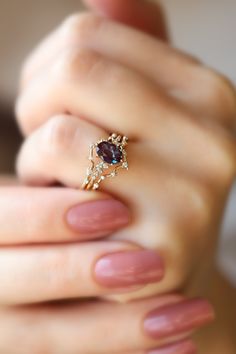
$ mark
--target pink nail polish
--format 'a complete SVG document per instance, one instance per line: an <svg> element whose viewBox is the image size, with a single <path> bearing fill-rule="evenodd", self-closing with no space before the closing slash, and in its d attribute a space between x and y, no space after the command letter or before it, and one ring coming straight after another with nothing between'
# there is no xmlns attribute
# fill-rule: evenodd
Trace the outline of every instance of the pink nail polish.
<svg viewBox="0 0 236 354"><path fill-rule="evenodd" d="M94 272L97 282L102 286L114 288L128 287L138 285L143 285L160 281L163 277L164 273L164 267L162 259L156 252L149 250L143 250L140 251L120 252L107 255L102 258L96 263Z"/></svg>
<svg viewBox="0 0 236 354"><path fill-rule="evenodd" d="M67 212L66 219L68 225L75 231L79 232L83 234L101 235L105 235L109 233L125 226L130 222L130 213L128 208L123 204L119 201L112 199L105 199L103 200L98 200L84 203L77 205L73 207Z"/></svg>
<svg viewBox="0 0 236 354"><path fill-rule="evenodd" d="M148 314L144 322L144 328L146 333L152 338L157 339L178 335L178 334L188 332L207 324L214 319L214 311L212 307L208 301L203 299L195 299L186 301L174 304L157 309Z"/></svg>
<svg viewBox="0 0 236 354"><path fill-rule="evenodd" d="M146 354L195 354L197 353L197 349L194 343L190 340L186 340L178 343L154 350L152 350Z"/></svg>

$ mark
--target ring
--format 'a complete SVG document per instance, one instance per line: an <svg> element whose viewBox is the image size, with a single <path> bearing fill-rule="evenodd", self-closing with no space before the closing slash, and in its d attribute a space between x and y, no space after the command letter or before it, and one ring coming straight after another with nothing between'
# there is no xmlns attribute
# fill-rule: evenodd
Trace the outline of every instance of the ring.
<svg viewBox="0 0 236 354"><path fill-rule="evenodd" d="M82 189L87 190L97 190L99 187L101 182L107 178L116 177L119 169L124 169L128 170L127 153L125 149L128 143L128 139L126 136L122 136L114 133L109 136L110 137L106 140L103 139L94 144L90 145L89 158L88 158L91 164L87 171L87 175L82 186Z"/></svg>

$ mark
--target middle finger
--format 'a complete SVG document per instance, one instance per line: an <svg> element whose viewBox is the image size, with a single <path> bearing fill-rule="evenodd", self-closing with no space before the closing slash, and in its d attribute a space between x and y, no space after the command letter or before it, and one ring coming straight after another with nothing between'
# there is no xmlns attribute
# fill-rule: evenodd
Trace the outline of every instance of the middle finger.
<svg viewBox="0 0 236 354"><path fill-rule="evenodd" d="M235 110L235 94L231 84L224 78L205 67L188 55L168 46L167 44L148 35L123 25L89 13L83 13L70 17L50 36L41 44L27 61L24 67L22 80L24 85L28 84L33 78L39 75L40 71L47 67L52 60L59 57L66 48L89 48L139 72L180 100L192 110L200 114L219 121L227 126L232 127L234 122Z"/></svg>
<svg viewBox="0 0 236 354"><path fill-rule="evenodd" d="M122 292L141 288L147 284L160 281L163 277L164 269L162 258L154 251L145 251L126 242L114 242L95 242L75 244L42 245L40 246L4 247L0 249L0 281L1 285L0 294L0 303L5 304L22 304L80 297L95 297L116 292Z"/></svg>
<svg viewBox="0 0 236 354"><path fill-rule="evenodd" d="M76 116L85 117L108 131L123 132L131 138L147 138L156 139L158 129L166 130L171 122L172 127L178 131L179 121L184 115L177 102L169 97L147 78L129 68L90 50L79 50L74 48L64 52L57 60L52 62L40 75L34 79L18 99L17 108L17 115L22 128L25 133L29 133L50 117L54 115L67 112ZM148 125L153 129L147 129Z"/></svg>
<svg viewBox="0 0 236 354"><path fill-rule="evenodd" d="M210 176L219 171L219 165L227 165L234 170L234 143L224 131L202 121L198 119L173 98L170 97L148 79L136 72L94 52L86 50L74 50L65 53L27 87L18 100L17 109L18 118L25 133L29 133L51 117L65 112L73 115L82 117L110 132L122 133L130 138L152 142L158 147L159 153L166 159L171 160L171 164L178 164L190 170L196 175L200 170ZM197 162L201 155L201 167Z"/></svg>

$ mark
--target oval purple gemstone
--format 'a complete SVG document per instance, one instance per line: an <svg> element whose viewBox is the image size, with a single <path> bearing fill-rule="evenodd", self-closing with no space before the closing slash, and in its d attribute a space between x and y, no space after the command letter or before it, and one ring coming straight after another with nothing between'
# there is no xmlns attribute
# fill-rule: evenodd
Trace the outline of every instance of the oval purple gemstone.
<svg viewBox="0 0 236 354"><path fill-rule="evenodd" d="M97 145L97 155L105 162L109 164L115 164L120 163L120 162L122 159L122 153L118 146L112 143L103 141Z"/></svg>

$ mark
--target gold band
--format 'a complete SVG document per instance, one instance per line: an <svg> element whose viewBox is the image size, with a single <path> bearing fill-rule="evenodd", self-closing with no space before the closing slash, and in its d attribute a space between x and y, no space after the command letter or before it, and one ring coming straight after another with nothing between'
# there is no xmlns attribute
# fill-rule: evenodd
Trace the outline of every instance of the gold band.
<svg viewBox="0 0 236 354"><path fill-rule="evenodd" d="M107 178L115 177L120 169L124 169L128 170L127 153L125 149L129 139L125 136L118 135L114 133L109 136L110 137L106 140L103 139L90 146L89 156L90 166L87 171L87 175L82 186L82 189L87 190L97 190L99 187L101 182Z"/></svg>

